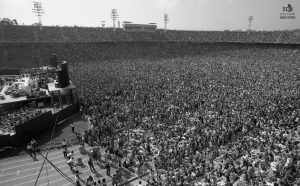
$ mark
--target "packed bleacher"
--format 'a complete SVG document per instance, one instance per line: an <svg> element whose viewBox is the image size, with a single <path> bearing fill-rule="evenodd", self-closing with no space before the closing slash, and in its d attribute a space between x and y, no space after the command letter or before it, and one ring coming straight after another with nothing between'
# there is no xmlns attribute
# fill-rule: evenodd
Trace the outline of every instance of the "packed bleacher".
<svg viewBox="0 0 300 186"><path fill-rule="evenodd" d="M84 53L91 53L85 58L77 53L77 62L70 66L70 76L78 90L77 95L82 107L82 112L94 120L91 131L96 127L113 127L104 131L114 131L113 126L130 123L131 128L139 128L152 135L140 135L134 143L134 147L151 145L159 152L155 157L155 169L148 180L150 185L256 185L300 185L300 159L299 94L297 90L299 86L299 71L297 65L300 61L298 48L258 46L205 45L200 49L196 47L188 47L182 51L189 52L204 51L198 55L163 59L157 59L155 55L151 58L118 60L100 61L96 59L101 56L91 46L77 51Z"/></svg>
<svg viewBox="0 0 300 186"><path fill-rule="evenodd" d="M37 26L8 26L0 25L4 31L3 37L0 41L5 42L109 42L116 41L120 42L131 41L182 41L205 42L232 42L255 43L281 43L300 44L300 30L270 31L198 31L176 30L168 30L165 33L164 30L158 29L154 33L148 32L125 32L123 29L117 28L115 34L112 28L91 27L80 27L76 26L72 27L62 26L44 26L42 31Z"/></svg>
<svg viewBox="0 0 300 186"><path fill-rule="evenodd" d="M85 55L84 60L89 59L97 59L106 60L111 59L138 58L151 55L156 55L160 58L170 55L168 51L162 52L156 48L168 48L161 46L152 46L155 45L164 45L170 42L176 42L184 48L186 42L193 43L218 43L222 42L255 43L270 43L293 44L300 44L300 30L272 31L197 31L169 30L166 31L158 29L155 33L147 32L126 32L122 29L116 29L115 33L112 28L88 27L44 26L42 32L39 27L29 26L10 26L0 25L0 30L3 30L2 38L0 38L0 67L9 68L30 68L34 67L45 66L49 64L49 56L53 53L61 54L70 61L82 61L76 57ZM194 52L184 51L183 53L181 49L177 48L172 51L174 55L180 54L183 56ZM13 46L13 43L19 43L17 47ZM140 42L145 42L142 48Z"/></svg>

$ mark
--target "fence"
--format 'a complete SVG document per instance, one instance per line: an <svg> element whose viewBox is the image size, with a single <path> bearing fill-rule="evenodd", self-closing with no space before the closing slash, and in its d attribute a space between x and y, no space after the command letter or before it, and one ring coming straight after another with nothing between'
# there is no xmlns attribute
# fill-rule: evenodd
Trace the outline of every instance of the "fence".
<svg viewBox="0 0 300 186"><path fill-rule="evenodd" d="M49 149L54 148L60 147L62 146L62 142L50 142L46 143L44 148L46 149L40 149L42 150L46 150L48 147ZM80 141L76 138L74 138L66 140L68 146L69 145L70 145L78 143Z"/></svg>
<svg viewBox="0 0 300 186"><path fill-rule="evenodd" d="M79 107L78 103L75 103L54 114L50 111L39 116L26 122L16 126L15 128L16 130L16 134L8 137L7 135L0 136L0 148L6 147L7 146L11 146L15 147L26 144L29 140L46 131L53 128L57 117L57 123L71 116L77 112L78 112L79 108Z"/></svg>

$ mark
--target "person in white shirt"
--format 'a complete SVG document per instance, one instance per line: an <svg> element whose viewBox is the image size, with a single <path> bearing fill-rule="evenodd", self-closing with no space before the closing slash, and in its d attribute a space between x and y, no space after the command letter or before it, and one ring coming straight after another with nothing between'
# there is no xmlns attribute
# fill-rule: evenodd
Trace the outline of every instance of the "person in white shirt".
<svg viewBox="0 0 300 186"><path fill-rule="evenodd" d="M74 152L72 150L69 154L68 152L67 158L70 159L72 157L74 157Z"/></svg>
<svg viewBox="0 0 300 186"><path fill-rule="evenodd" d="M66 146L67 143L65 139L62 141L62 144L63 148L66 148L64 149L68 148Z"/></svg>
<svg viewBox="0 0 300 186"><path fill-rule="evenodd" d="M71 172L73 169L74 162L73 161L74 157L71 157L67 162L67 163L70 167Z"/></svg>

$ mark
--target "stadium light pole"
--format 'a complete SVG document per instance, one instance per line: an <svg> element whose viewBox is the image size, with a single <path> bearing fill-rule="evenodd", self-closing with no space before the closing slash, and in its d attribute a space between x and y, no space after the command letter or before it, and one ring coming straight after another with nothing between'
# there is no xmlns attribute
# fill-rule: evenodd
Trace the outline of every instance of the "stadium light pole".
<svg viewBox="0 0 300 186"><path fill-rule="evenodd" d="M37 15L35 16L38 16L40 29L42 32L42 23L41 19L42 15L46 14L45 13L43 8L42 7L41 2L35 2L34 0L33 4L34 2L34 8L32 10L33 13Z"/></svg>
<svg viewBox="0 0 300 186"><path fill-rule="evenodd" d="M111 17L113 21L113 29L115 32L115 27L116 25L115 26L116 22L115 24L116 20L120 17L119 16L117 12L117 9L112 9L111 12Z"/></svg>
<svg viewBox="0 0 300 186"><path fill-rule="evenodd" d="M164 14L164 23L165 27L164 30L166 34L167 24L168 22L169 24L170 19L168 18L168 14Z"/></svg>
<svg viewBox="0 0 300 186"><path fill-rule="evenodd" d="M105 21L101 21L102 27L103 29L105 25Z"/></svg>
<svg viewBox="0 0 300 186"><path fill-rule="evenodd" d="M253 16L249 16L248 20L249 22L249 32L251 28L251 23L253 20Z"/></svg>

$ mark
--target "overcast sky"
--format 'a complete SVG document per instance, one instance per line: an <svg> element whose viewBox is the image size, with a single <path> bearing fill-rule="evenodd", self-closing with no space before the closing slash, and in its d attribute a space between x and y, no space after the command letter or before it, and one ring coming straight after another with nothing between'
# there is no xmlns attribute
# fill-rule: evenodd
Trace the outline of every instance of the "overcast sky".
<svg viewBox="0 0 300 186"><path fill-rule="evenodd" d="M170 21L167 26L169 29L188 30L231 30L248 29L249 24L248 17L253 15L254 19L251 28L254 30L269 30L300 29L300 0L40 0L45 11L45 15L42 18L43 25L50 25L87 26L96 27L101 26L101 21L106 21L106 26L111 27L113 23L110 17L111 9L117 9L119 16L119 21L131 21L134 23L157 23L159 28L164 28L163 16L165 11L169 15ZM32 12L33 4L33 0L0 0L0 18L16 19L18 23L28 25L38 22L38 18ZM283 7L287 7L289 3L294 8L291 13L295 13L295 19L290 20L280 19L280 13L288 13L283 11Z"/></svg>

